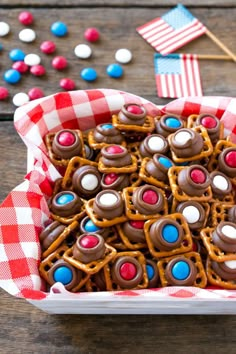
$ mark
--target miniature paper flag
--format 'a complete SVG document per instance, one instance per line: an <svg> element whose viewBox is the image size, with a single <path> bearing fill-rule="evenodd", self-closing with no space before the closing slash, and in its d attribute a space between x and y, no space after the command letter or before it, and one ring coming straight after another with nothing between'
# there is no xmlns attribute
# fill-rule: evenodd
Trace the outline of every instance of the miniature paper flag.
<svg viewBox="0 0 236 354"><path fill-rule="evenodd" d="M154 56L155 73L156 81L157 92L159 97L168 97L173 98L193 96L202 96L202 91L200 75L199 67L197 57L197 55L193 54L171 54L164 56L160 54L156 53Z"/></svg>
<svg viewBox="0 0 236 354"><path fill-rule="evenodd" d="M204 25L187 10L187 8L180 4L179 4L161 17L153 19L153 20L141 26L136 29L139 34L151 45L158 51L162 54L168 54L173 52L177 49L183 46L194 39L206 33L207 29Z"/></svg>

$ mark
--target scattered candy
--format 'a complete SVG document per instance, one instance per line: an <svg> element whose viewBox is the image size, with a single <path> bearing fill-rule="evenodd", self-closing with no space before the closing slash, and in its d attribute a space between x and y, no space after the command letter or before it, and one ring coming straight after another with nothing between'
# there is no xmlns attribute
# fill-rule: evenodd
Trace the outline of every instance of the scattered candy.
<svg viewBox="0 0 236 354"><path fill-rule="evenodd" d="M67 66L67 61L65 57L61 56L59 56L55 57L52 61L52 65L54 69L58 70L62 70L66 68Z"/></svg>
<svg viewBox="0 0 236 354"><path fill-rule="evenodd" d="M33 74L35 76L43 76L46 72L45 68L43 67L45 66L39 65L35 65L31 66L30 70L31 74Z"/></svg>
<svg viewBox="0 0 236 354"><path fill-rule="evenodd" d="M31 53L31 54L26 55L24 59L25 64L27 64L29 66L39 65L41 61L41 58L36 54Z"/></svg>
<svg viewBox="0 0 236 354"><path fill-rule="evenodd" d="M24 11L20 13L18 17L19 22L22 23L22 24L27 26L33 23L34 19L34 18L31 12L27 11Z"/></svg>
<svg viewBox="0 0 236 354"><path fill-rule="evenodd" d="M80 44L75 47L74 52L77 57L81 59L86 59L90 57L92 53L92 49L87 45L85 44Z"/></svg>
<svg viewBox="0 0 236 354"><path fill-rule="evenodd" d="M84 33L84 36L87 41L91 42L95 42L100 38L100 34L98 30L95 28L92 27L87 29L86 30Z"/></svg>
<svg viewBox="0 0 236 354"><path fill-rule="evenodd" d="M7 83L14 84L18 83L20 80L21 79L21 75L17 70L13 69L11 69L7 70L4 74L4 79Z"/></svg>
<svg viewBox="0 0 236 354"><path fill-rule="evenodd" d="M0 86L0 100L4 100L9 96L9 92L7 88L3 87Z"/></svg>
<svg viewBox="0 0 236 354"><path fill-rule="evenodd" d="M5 22L0 22L0 37L3 37L7 35L10 31L10 26Z"/></svg>
<svg viewBox="0 0 236 354"><path fill-rule="evenodd" d="M50 41L45 41L40 45L40 49L43 53L48 54L50 54L54 52L55 52L56 48L56 46L54 42Z"/></svg>
<svg viewBox="0 0 236 354"><path fill-rule="evenodd" d="M17 61L13 63L12 68L20 72L21 73L26 73L28 70L28 65L25 64L24 61Z"/></svg>
<svg viewBox="0 0 236 354"><path fill-rule="evenodd" d="M62 37L66 35L68 33L68 29L66 24L62 22L58 22L60 21L53 23L51 26L51 31L54 35L58 37Z"/></svg>
<svg viewBox="0 0 236 354"><path fill-rule="evenodd" d="M123 73L123 68L118 64L111 64L107 67L106 71L108 75L109 76L113 78L118 78L122 77Z"/></svg>
<svg viewBox="0 0 236 354"><path fill-rule="evenodd" d="M13 61L23 61L25 57L25 53L20 49L16 48L14 49L12 49L9 53L9 58Z"/></svg>
<svg viewBox="0 0 236 354"><path fill-rule="evenodd" d="M64 78L60 80L60 87L68 91L73 90L74 90L76 86L74 81L72 79L66 78Z"/></svg>
<svg viewBox="0 0 236 354"><path fill-rule="evenodd" d="M26 29L21 30L19 33L19 39L23 42L28 43L33 42L36 38L36 34L34 30L26 28Z"/></svg>
<svg viewBox="0 0 236 354"><path fill-rule="evenodd" d="M96 80L97 78L97 73L95 69L91 68L86 68L82 70L80 74L82 79L84 79L86 81L91 82Z"/></svg>
<svg viewBox="0 0 236 354"><path fill-rule="evenodd" d="M39 88L35 87L35 88L30 89L28 93L28 95L31 101L32 100L33 100L44 97L45 96L43 90L42 90Z"/></svg>
<svg viewBox="0 0 236 354"><path fill-rule="evenodd" d="M115 54L115 59L120 63L124 64L129 63L132 59L132 55L131 51L127 50L129 49L122 48L122 49L117 50Z"/></svg>
<svg viewBox="0 0 236 354"><path fill-rule="evenodd" d="M26 93L20 92L13 96L13 100L12 101L15 106L19 107L28 102L29 102L29 97Z"/></svg>

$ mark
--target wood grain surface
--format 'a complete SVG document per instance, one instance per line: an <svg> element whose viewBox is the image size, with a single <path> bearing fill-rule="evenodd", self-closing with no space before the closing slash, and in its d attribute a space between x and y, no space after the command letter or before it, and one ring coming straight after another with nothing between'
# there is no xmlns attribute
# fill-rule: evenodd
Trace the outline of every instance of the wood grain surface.
<svg viewBox="0 0 236 354"><path fill-rule="evenodd" d="M91 1L81 0L48 1L44 0L0 0L0 21L7 21L11 26L12 30L10 35L0 39L5 49L0 55L0 76L11 64L8 58L8 51L18 46L28 52L39 53L39 45L43 40L54 39L58 47L57 54L67 56L70 65L67 71L61 73L55 72L50 66L51 57L41 56L47 71L46 78L36 78L26 75L18 86L8 86L12 95L8 101L0 104L0 116L2 120L11 119L15 108L11 102L13 94L20 91L25 91L34 86L42 87L47 95L61 90L57 86L60 78L68 76L76 80L77 88L82 89L104 87L119 89L135 93L160 104L169 102L156 96L153 63L153 49L136 34L135 28L149 20L162 14L171 6L175 5L177 1L131 0L119 0L109 1L95 0ZM52 354L96 354L121 353L197 354L220 353L235 354L236 350L235 332L236 328L236 316L134 316L98 316L92 315L68 316L55 316L44 313L21 299L16 299L0 289L0 354L29 354L33 353ZM1 121L0 126L0 167L1 175L0 202L4 199L11 189L22 181L26 171L26 148L16 133L12 121ZM191 6L191 11L232 50L236 52L235 36L236 30L236 0L201 0L194 2L187 0L181 3ZM235 83L235 62L223 62L203 61L200 66L205 95L234 96L236 92ZM125 66L125 76L120 80L112 80L105 75L105 67L114 60L114 52L120 47L126 47L132 50L134 57L133 62ZM73 49L76 44L83 42L83 31L90 26L98 27L101 32L101 39L99 43L91 45L95 54L89 61L83 62L74 56ZM22 27L16 20L22 8L31 9L36 19L33 27L37 33L37 39L34 44L23 44L18 41L17 34ZM221 52L205 35L183 48L184 52L221 54ZM50 24L60 19L69 25L69 35L62 39L54 38L49 32ZM84 66L93 66L100 73L97 83L89 84L81 80L79 74ZM6 85L0 78L0 85Z"/></svg>

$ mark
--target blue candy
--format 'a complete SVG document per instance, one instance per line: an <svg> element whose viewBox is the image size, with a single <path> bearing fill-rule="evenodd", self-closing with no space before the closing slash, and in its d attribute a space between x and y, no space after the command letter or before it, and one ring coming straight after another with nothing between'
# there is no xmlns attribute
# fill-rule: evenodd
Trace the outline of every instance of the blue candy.
<svg viewBox="0 0 236 354"><path fill-rule="evenodd" d="M180 262L176 262L172 268L171 272L172 272L173 277L178 280L186 280L190 273L190 268L188 263L184 261L178 261Z"/></svg>
<svg viewBox="0 0 236 354"><path fill-rule="evenodd" d="M114 126L110 123L106 123L108 124L103 124L102 127L104 130L108 130L113 128Z"/></svg>
<svg viewBox="0 0 236 354"><path fill-rule="evenodd" d="M92 81L96 80L97 76L97 73L95 69L91 68L86 68L82 70L80 75L82 76L80 77L86 81L92 82Z"/></svg>
<svg viewBox="0 0 236 354"><path fill-rule="evenodd" d="M73 195L68 193L69 194L64 194L58 197L56 201L59 205L63 205L68 203L72 201L73 199L74 201L74 197Z"/></svg>
<svg viewBox="0 0 236 354"><path fill-rule="evenodd" d="M25 57L25 53L20 49L16 48L14 49L12 49L9 53L9 58L13 61L23 61Z"/></svg>
<svg viewBox="0 0 236 354"><path fill-rule="evenodd" d="M146 267L147 274L148 276L149 281L150 280L154 277L154 272L155 274L153 267L151 265L147 264Z"/></svg>
<svg viewBox="0 0 236 354"><path fill-rule="evenodd" d="M87 232L95 232L101 229L95 225L92 221L93 220L88 220L84 226L84 228L86 231Z"/></svg>
<svg viewBox="0 0 236 354"><path fill-rule="evenodd" d="M6 82L11 84L15 84L19 82L21 78L21 74L16 70L14 69L10 69L5 72L3 77Z"/></svg>
<svg viewBox="0 0 236 354"><path fill-rule="evenodd" d="M173 225L169 224L168 224L164 226L162 230L162 236L165 241L169 243L173 243L177 241L179 236L179 233L177 227Z"/></svg>
<svg viewBox="0 0 236 354"><path fill-rule="evenodd" d="M174 165L173 164L168 158L163 157L159 157L158 159L161 164L166 168L169 168Z"/></svg>
<svg viewBox="0 0 236 354"><path fill-rule="evenodd" d="M120 78L123 74L123 69L121 65L114 63L116 64L111 64L107 67L106 71L108 75L109 76L113 78Z"/></svg>
<svg viewBox="0 0 236 354"><path fill-rule="evenodd" d="M72 280L73 279L73 275L71 269L65 266L60 266L62 267L58 267L54 272L53 277L55 282L60 282L65 285L69 284Z"/></svg>
<svg viewBox="0 0 236 354"><path fill-rule="evenodd" d="M62 22L58 22L60 21L53 23L51 26L51 31L54 35L58 37L62 37L66 35L68 33L68 29L66 24Z"/></svg>
<svg viewBox="0 0 236 354"><path fill-rule="evenodd" d="M166 119L165 122L166 126L170 127L171 128L179 128L181 125L180 121L176 118L172 117L170 117Z"/></svg>

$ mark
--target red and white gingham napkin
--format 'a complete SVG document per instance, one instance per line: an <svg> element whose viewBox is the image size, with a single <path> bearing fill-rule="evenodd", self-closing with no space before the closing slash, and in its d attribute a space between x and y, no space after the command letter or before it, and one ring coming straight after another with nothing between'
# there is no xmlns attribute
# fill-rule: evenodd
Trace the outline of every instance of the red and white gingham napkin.
<svg viewBox="0 0 236 354"><path fill-rule="evenodd" d="M47 198L51 195L53 183L60 175L48 158L44 138L49 131L55 132L63 128L87 130L92 128L97 124L109 121L112 114L117 113L124 104L130 102L142 104L146 107L149 115L154 116L166 113L173 113L186 117L191 114L208 113L214 114L224 122L226 135L231 134L232 139L236 142L236 98L222 97L199 97L178 99L164 106L161 110L154 104L140 97L124 92L106 89L96 89L98 90L77 91L60 93L31 102L17 109L14 118L14 123L17 131L27 146L34 158L33 169L26 176L24 182L15 188L7 197L0 206L0 287L4 289L11 294L16 296L34 299L41 299L46 298L45 285L39 275L38 268L41 254L38 235L49 220L49 211L47 205ZM172 290L160 289L154 291L166 296L187 297L204 297L205 291L199 291L199 289L189 288L178 289L172 288ZM145 294L152 290L143 291L114 292L110 295L121 295L134 296ZM221 298L232 297L232 292L222 291Z"/></svg>

